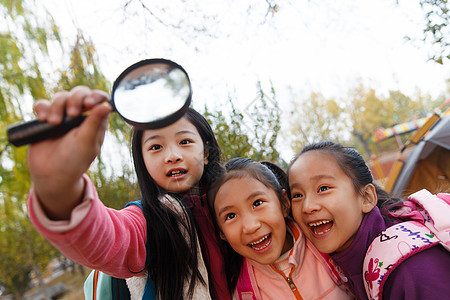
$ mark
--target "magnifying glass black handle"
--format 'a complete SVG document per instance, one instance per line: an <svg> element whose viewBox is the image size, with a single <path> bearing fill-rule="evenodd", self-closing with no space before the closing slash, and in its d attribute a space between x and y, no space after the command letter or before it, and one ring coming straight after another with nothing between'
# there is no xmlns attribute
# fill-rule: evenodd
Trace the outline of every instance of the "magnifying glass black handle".
<svg viewBox="0 0 450 300"><path fill-rule="evenodd" d="M52 125L46 122L35 120L19 123L8 127L7 130L8 141L15 146L18 147L28 144L37 142L42 141L46 139L55 138L59 137L63 135L73 128L79 126L83 121L86 117L86 115L79 115L81 116L73 117L65 116L63 121L58 125Z"/></svg>

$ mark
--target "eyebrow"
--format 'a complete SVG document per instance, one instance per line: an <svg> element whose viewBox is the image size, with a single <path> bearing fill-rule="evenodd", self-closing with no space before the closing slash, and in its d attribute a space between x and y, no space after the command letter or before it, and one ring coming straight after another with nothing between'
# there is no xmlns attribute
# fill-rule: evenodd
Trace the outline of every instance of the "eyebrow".
<svg viewBox="0 0 450 300"><path fill-rule="evenodd" d="M187 130L182 130L176 133L175 136L186 134L195 134L195 132L185 129ZM144 144L151 140L161 137L163 136L161 135L158 134L150 136L148 138L147 137L143 143Z"/></svg>
<svg viewBox="0 0 450 300"><path fill-rule="evenodd" d="M323 179L334 179L337 177L325 174L319 174L317 175L316 175L310 178L310 179L314 180ZM291 189L296 187L300 184L294 182L293 184L289 186L290 188Z"/></svg>
<svg viewBox="0 0 450 300"><path fill-rule="evenodd" d="M252 198L259 195L263 195L267 194L261 191L256 191L249 195L245 201L247 201ZM219 210L219 211L217 215L220 217L224 212L232 208L234 206L226 206Z"/></svg>

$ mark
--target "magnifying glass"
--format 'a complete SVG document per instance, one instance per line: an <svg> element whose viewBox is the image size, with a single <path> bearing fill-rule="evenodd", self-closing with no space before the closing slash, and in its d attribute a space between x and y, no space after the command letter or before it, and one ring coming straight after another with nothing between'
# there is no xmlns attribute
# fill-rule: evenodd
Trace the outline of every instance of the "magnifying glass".
<svg viewBox="0 0 450 300"><path fill-rule="evenodd" d="M167 126L175 122L184 115L190 104L192 95L191 85L187 72L179 65L172 61L164 59L148 59L136 63L124 70L115 81L113 85L111 99L108 101L116 112L128 123L138 129L155 129ZM75 117L66 116L61 124L55 126L37 119L12 125L7 128L8 141L17 147L47 139L59 137L82 123L86 115Z"/></svg>

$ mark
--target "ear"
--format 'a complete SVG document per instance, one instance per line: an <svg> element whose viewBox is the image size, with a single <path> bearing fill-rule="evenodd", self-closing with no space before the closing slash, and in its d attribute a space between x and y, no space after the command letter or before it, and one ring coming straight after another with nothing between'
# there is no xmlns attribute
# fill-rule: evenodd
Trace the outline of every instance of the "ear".
<svg viewBox="0 0 450 300"><path fill-rule="evenodd" d="M222 240L227 241L226 237L225 236L221 231L219 235Z"/></svg>
<svg viewBox="0 0 450 300"><path fill-rule="evenodd" d="M363 189L364 197L362 205L362 211L363 213L367 213L369 212L376 206L377 202L377 195L375 186L372 184L367 184Z"/></svg>
<svg viewBox="0 0 450 300"><path fill-rule="evenodd" d="M283 211L283 215L285 218L289 216L290 210L290 201L288 196L287 193L286 189L283 189L282 192L282 199L280 199L282 211Z"/></svg>
<svg viewBox="0 0 450 300"><path fill-rule="evenodd" d="M203 148L205 149L204 152L204 165L208 165L209 149L207 147ZM209 142L205 143L208 144L208 143Z"/></svg>

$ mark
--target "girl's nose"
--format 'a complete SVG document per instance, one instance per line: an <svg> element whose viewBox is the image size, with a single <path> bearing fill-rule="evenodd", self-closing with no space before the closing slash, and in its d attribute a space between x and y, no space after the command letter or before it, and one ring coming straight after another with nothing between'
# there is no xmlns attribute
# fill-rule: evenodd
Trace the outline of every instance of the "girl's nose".
<svg viewBox="0 0 450 300"><path fill-rule="evenodd" d="M310 214L319 210L320 210L320 206L319 204L314 197L305 197L302 202L302 209L304 213L306 213Z"/></svg>
<svg viewBox="0 0 450 300"><path fill-rule="evenodd" d="M169 148L168 150L167 148L166 163L172 163L182 161L182 156L179 151L176 150L178 149Z"/></svg>
<svg viewBox="0 0 450 300"><path fill-rule="evenodd" d="M251 217L246 217L243 221L243 233L248 234L254 233L255 232L261 227L261 223L259 219L258 218L254 216L249 216Z"/></svg>

